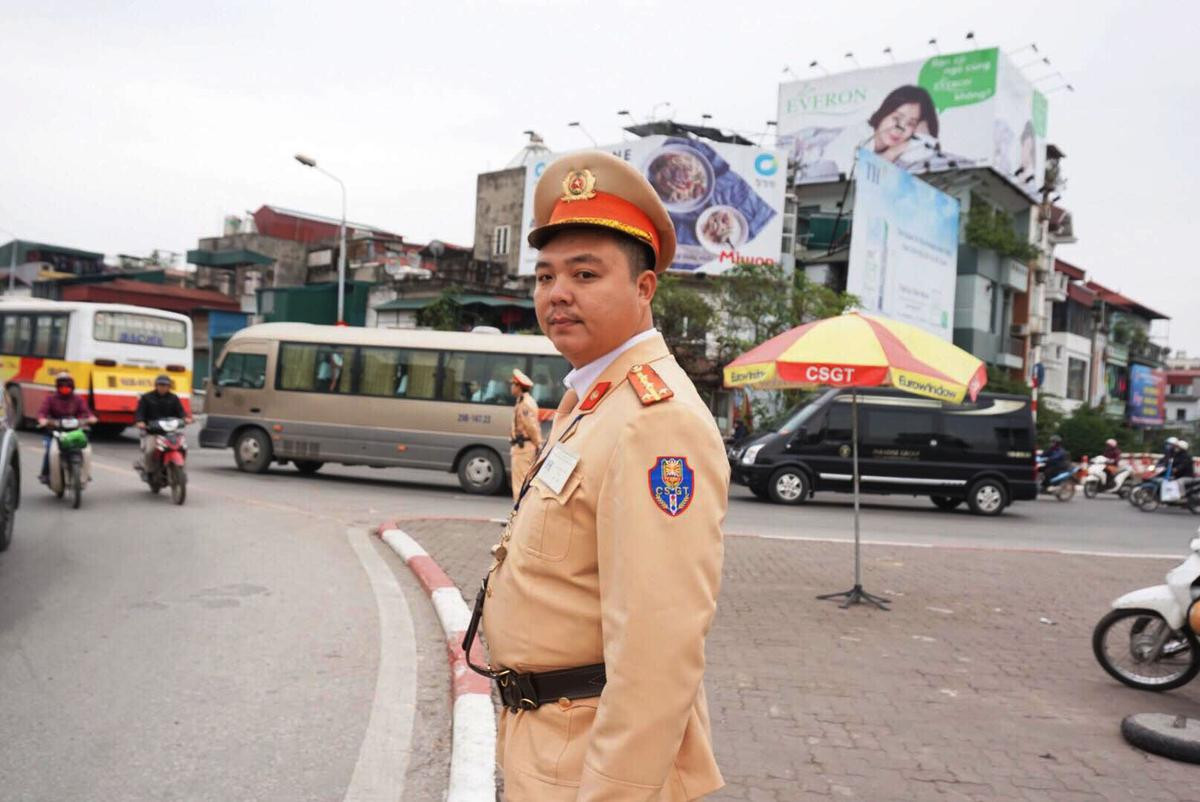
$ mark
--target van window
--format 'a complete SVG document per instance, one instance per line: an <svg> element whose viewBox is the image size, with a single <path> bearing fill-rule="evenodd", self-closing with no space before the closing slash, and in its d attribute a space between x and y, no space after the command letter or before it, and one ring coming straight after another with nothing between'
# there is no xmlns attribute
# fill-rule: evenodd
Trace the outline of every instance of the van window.
<svg viewBox="0 0 1200 802"><path fill-rule="evenodd" d="M876 446L915 447L928 446L935 437L936 427L935 414L933 410L901 407L867 407L860 407L860 429L863 433L862 441Z"/></svg>
<svg viewBox="0 0 1200 802"><path fill-rule="evenodd" d="M447 401L510 405L513 401L510 389L513 368L526 369L526 357L522 355L473 352L446 352L444 356L443 375L440 398Z"/></svg>
<svg viewBox="0 0 1200 802"><path fill-rule="evenodd" d="M266 356L261 354L253 354L232 352L227 354L220 367L217 379L217 385L221 387L234 387L252 389L261 389L265 386L266 368Z"/></svg>
<svg viewBox="0 0 1200 802"><path fill-rule="evenodd" d="M559 356L533 356L531 360L531 365L528 374L534 383L531 394L540 407L556 408L560 402L565 391L563 380L571 368L565 359Z"/></svg>
<svg viewBox="0 0 1200 802"><path fill-rule="evenodd" d="M838 400L830 405L825 432L825 439L832 441L850 441L852 437L852 407L851 403Z"/></svg>
<svg viewBox="0 0 1200 802"><path fill-rule="evenodd" d="M363 395L400 398L433 399L437 366L437 353L432 351L419 351L381 347L364 347L360 349L362 364L359 382L359 393Z"/></svg>
<svg viewBox="0 0 1200 802"><path fill-rule="evenodd" d="M280 347L280 373L278 383L279 389L329 393L352 393L352 385L355 347L296 343L282 343Z"/></svg>
<svg viewBox="0 0 1200 802"><path fill-rule="evenodd" d="M943 419L943 439L946 445L979 454L993 454L1011 451L1032 451L1032 434L1030 426L1022 424L1009 415L962 415L946 414Z"/></svg>

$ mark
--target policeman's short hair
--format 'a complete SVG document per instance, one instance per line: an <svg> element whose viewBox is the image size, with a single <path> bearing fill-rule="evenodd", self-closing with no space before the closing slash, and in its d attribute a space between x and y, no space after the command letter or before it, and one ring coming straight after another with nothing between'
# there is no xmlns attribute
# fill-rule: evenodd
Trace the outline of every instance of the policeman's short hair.
<svg viewBox="0 0 1200 802"><path fill-rule="evenodd" d="M636 282L639 276L646 270L653 270L655 266L655 257L652 249L639 241L621 234L613 234L613 241L624 255L629 266L632 280Z"/></svg>

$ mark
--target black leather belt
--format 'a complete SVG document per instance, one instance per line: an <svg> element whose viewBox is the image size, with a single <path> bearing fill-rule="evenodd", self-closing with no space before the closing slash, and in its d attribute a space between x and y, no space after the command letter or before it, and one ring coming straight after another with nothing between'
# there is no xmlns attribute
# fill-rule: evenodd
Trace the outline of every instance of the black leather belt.
<svg viewBox="0 0 1200 802"><path fill-rule="evenodd" d="M467 664L472 670L496 682L502 704L513 713L523 710L532 710L544 704L562 699L579 699L600 696L606 682L606 672L604 663L537 673L521 673L508 669L494 670L474 664L471 660L471 652L481 619L488 581L486 576L476 598L472 615L462 645Z"/></svg>
<svg viewBox="0 0 1200 802"><path fill-rule="evenodd" d="M497 684L502 704L512 712L535 709L544 704L565 698L573 700L600 696L606 681L605 667L603 663L583 667L524 674L508 670L495 672L493 678Z"/></svg>

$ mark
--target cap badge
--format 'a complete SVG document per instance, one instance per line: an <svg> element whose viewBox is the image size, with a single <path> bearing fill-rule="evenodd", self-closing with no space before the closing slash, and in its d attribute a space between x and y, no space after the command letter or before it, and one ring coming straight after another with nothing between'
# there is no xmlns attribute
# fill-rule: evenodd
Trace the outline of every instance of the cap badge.
<svg viewBox="0 0 1200 802"><path fill-rule="evenodd" d="M595 197L595 176L588 168L573 170L567 173L563 180L563 201L569 201L587 200Z"/></svg>

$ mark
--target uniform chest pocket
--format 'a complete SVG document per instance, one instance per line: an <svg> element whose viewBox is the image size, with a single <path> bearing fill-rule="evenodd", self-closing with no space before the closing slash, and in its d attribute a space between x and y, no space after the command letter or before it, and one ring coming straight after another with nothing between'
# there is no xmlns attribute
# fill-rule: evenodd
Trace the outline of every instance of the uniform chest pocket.
<svg viewBox="0 0 1200 802"><path fill-rule="evenodd" d="M561 491L555 493L539 481L533 481L530 495L536 494L534 501L536 508L532 510L533 526L524 547L527 553L542 560L559 561L567 557L574 531L574 506L571 502L581 484L581 476L577 472L569 478Z"/></svg>

